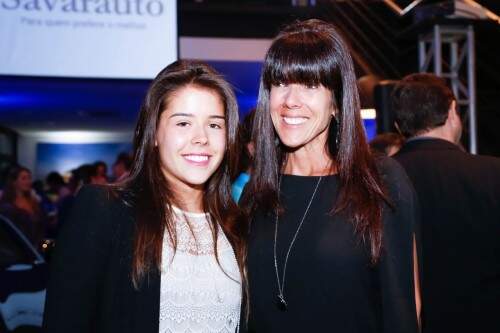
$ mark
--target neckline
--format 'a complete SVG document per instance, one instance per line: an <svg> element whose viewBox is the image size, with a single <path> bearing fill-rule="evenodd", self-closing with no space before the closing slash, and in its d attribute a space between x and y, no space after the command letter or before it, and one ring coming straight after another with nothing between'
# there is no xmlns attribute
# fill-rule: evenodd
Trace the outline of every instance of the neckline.
<svg viewBox="0 0 500 333"><path fill-rule="evenodd" d="M196 217L198 218L203 217L207 218L209 215L209 213L203 213L191 212L185 211L173 205L171 205L172 210L175 212L175 213L184 215L190 217Z"/></svg>
<svg viewBox="0 0 500 333"><path fill-rule="evenodd" d="M302 179L317 179L321 177L325 178L337 178L338 176L338 172L337 174L319 175L300 175L290 174L280 173L280 177L284 177Z"/></svg>
<svg viewBox="0 0 500 333"><path fill-rule="evenodd" d="M440 149L455 150L462 151L460 147L456 144L447 140L439 138L427 137L417 137L415 138L411 138L405 142L401 150L415 147L419 147L433 149Z"/></svg>

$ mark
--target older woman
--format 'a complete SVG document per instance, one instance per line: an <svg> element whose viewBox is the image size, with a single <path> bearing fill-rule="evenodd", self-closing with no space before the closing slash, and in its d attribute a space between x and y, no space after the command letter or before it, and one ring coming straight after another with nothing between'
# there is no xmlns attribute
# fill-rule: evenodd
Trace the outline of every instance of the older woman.
<svg viewBox="0 0 500 333"><path fill-rule="evenodd" d="M264 62L253 132L255 151L253 175L241 201L252 217L248 246L249 316L248 330L258 332L417 332L417 321L414 281L414 250L415 206L413 190L400 166L388 158L375 161L368 148L361 119L358 94L352 60L348 49L333 25L317 20L293 23L283 30L272 43Z"/></svg>

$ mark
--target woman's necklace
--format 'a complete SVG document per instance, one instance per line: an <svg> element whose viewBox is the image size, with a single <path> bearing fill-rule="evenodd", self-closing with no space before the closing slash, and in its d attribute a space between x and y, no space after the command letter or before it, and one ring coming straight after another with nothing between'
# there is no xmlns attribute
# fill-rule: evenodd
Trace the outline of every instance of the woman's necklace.
<svg viewBox="0 0 500 333"><path fill-rule="evenodd" d="M281 282L280 280L278 267L277 260L277 255L276 251L277 243L278 225L279 223L278 210L276 210L275 228L274 243L274 262L277 281L279 294L278 293L277 307L282 311L286 311L288 305L285 300L284 291L285 283L285 279L287 264L291 250L308 213L310 207L321 182L322 175L318 180L305 211L302 217L298 227L290 244L287 251L283 267L283 276ZM281 177L278 183L278 193L281 185Z"/></svg>

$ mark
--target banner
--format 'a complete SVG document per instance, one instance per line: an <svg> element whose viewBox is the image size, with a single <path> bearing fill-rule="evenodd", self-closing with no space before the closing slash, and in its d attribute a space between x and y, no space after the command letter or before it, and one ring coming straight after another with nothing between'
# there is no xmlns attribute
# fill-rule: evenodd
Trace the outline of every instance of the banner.
<svg viewBox="0 0 500 333"><path fill-rule="evenodd" d="M168 64L177 59L177 15L176 0L0 0L0 75L58 76L71 77L148 79L153 77Z"/></svg>

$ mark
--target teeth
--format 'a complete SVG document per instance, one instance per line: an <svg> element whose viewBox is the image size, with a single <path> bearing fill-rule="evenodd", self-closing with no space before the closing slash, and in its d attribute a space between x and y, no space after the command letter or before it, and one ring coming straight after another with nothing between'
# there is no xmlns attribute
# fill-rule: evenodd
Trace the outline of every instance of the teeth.
<svg viewBox="0 0 500 333"><path fill-rule="evenodd" d="M184 157L189 160L191 161L198 162L203 162L208 160L208 156L206 155L185 155Z"/></svg>
<svg viewBox="0 0 500 333"><path fill-rule="evenodd" d="M307 121L307 118L303 117L283 117L284 122L291 125L298 125L303 123Z"/></svg>

